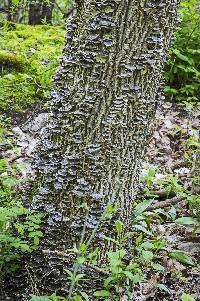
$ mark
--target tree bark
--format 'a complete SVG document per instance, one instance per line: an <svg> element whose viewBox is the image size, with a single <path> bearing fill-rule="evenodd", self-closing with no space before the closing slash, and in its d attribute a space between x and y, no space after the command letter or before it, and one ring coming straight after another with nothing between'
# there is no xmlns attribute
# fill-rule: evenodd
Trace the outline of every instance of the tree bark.
<svg viewBox="0 0 200 301"><path fill-rule="evenodd" d="M8 21L12 21L12 14L13 16L12 7L13 7L12 0L8 0L8 6L7 11L8 9L7 19Z"/></svg>
<svg viewBox="0 0 200 301"><path fill-rule="evenodd" d="M100 267L105 263L106 252L115 248L113 244L105 240L105 235L116 239L116 232L113 225L113 220L101 224L100 220L108 203L117 208L114 218L122 220L124 232L131 231L131 216L137 189L141 161L144 151L145 143L150 135L152 122L157 105L162 98L161 94L163 78L162 71L173 32L177 15L178 0L100 0L77 0L74 15L68 23L64 50L59 69L55 77L56 89L52 92L50 105L51 117L48 126L43 133L35 161L36 175L35 184L33 191L32 208L45 214L44 237L38 252L34 253L27 265L30 277L28 280L29 292L39 294L47 294L54 291L64 292L68 290L62 268L71 268L73 261L71 256L67 259L58 254L79 245L85 227L84 235L81 240L87 243L95 229L96 233L92 241L93 248L99 247L98 263ZM96 285L101 275L93 271L90 283L90 290Z"/></svg>
<svg viewBox="0 0 200 301"><path fill-rule="evenodd" d="M29 5L29 24L32 25L36 25L43 24L44 21L51 24L52 20L52 15L53 5L51 0L48 4L48 2L43 0L38 0L40 1L31 1Z"/></svg>

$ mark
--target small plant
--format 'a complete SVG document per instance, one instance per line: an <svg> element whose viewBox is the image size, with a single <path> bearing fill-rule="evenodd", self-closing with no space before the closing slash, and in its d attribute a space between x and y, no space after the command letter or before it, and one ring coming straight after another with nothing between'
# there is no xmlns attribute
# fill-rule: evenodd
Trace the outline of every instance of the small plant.
<svg viewBox="0 0 200 301"><path fill-rule="evenodd" d="M181 297L181 301L196 301L192 295L187 294L183 293Z"/></svg>
<svg viewBox="0 0 200 301"><path fill-rule="evenodd" d="M38 247L40 240L43 235L40 229L42 220L42 216L33 211L27 211L19 200L17 187L22 181L19 175L19 169L17 165L10 163L5 159L1 159L0 162L0 255L0 277L7 273L11 273L19 267L20 259L20 255L25 252L29 253L33 251ZM10 147L13 147L12 140L6 140L3 135L6 134L6 129L2 128L2 142L6 142Z"/></svg>
<svg viewBox="0 0 200 301"><path fill-rule="evenodd" d="M99 256L99 249L97 248L92 252L88 253L88 249L91 245L92 239L88 238L89 244L85 242L82 235L80 247L68 250L71 252L73 251L76 257L72 270L65 270L70 287L68 296L62 297L58 296L54 293L53 295L41 297L33 296L29 301L57 301L61 300L66 301L102 300L106 301L133 300L133 292L136 284L142 282L148 282L148 275L144 272L146 269L152 273L160 273L164 275L167 272L165 267L162 264L162 258L160 255L175 259L186 266L197 267L196 261L184 252L177 250L173 250L169 251L167 247L167 243L163 237L159 237L155 238L155 234L148 226L148 221L149 215L153 214L154 218L161 218L155 213L148 210L154 200L151 199L142 201L135 206L133 213L133 231L129 233L124 234L124 224L119 220L115 220L116 235L117 239L105 236L105 240L110 241L115 247L115 251L108 251L106 255L106 261L104 267L98 267L96 258ZM86 292L82 291L82 284L87 278L87 270L88 268L105 276L100 288L94 292L92 296L89 297ZM116 210L112 205L108 205L100 219L102 224L112 218ZM169 290L166 285L161 282L154 285L155 289L160 290L169 294ZM183 300L193 301L193 299L180 299ZM132 241L132 244L128 247L128 242ZM183 296L190 296L183 293ZM181 221L177 218L176 222ZM144 223L141 226L140 222Z"/></svg>
<svg viewBox="0 0 200 301"><path fill-rule="evenodd" d="M32 212L31 214L18 202L6 208L0 206L0 251L1 255L0 260L0 275L2 275L9 272L13 272L19 265L20 253L31 252L37 248L39 244L39 240L42 236L42 232L40 230L41 216L35 215ZM17 221L20 216L26 216L27 220L23 223L20 223ZM28 239L25 238L26 234L28 234Z"/></svg>
<svg viewBox="0 0 200 301"><path fill-rule="evenodd" d="M140 177L140 181L147 184L148 186L153 184L153 181L155 177L157 170L156 168L152 167L148 169L146 174L141 176Z"/></svg>

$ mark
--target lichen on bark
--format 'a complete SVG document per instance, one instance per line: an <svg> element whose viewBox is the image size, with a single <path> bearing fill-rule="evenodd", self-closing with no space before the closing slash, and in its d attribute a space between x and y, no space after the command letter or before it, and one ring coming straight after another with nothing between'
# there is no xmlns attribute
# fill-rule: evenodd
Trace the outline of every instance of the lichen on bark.
<svg viewBox="0 0 200 301"><path fill-rule="evenodd" d="M163 81L162 72L176 21L178 1L174 0L98 0L78 0L76 4L74 15L68 22L62 60L54 80L56 87L51 96L50 106L51 116L49 123L42 136L35 161L35 166L37 173L35 181L35 194L32 201L32 208L44 213L46 218L44 238L38 252L34 253L28 265L29 274L34 275L34 286L33 293L49 293L55 290L66 291L63 269L71 264L70 257L68 261L61 256L52 255L54 250L62 252L79 244L83 225L86 224L86 234L83 240L87 241L93 230L97 225L102 214L108 203L118 207L118 216L123 223L125 231L130 230L132 209L136 192L141 159L143 155L145 144L150 134L150 129L158 102L162 99L161 90ZM92 244L100 247L99 264L104 263L106 251L115 247L104 240L104 235L115 236L112 226L107 225L99 227ZM41 250L51 250L51 254L43 254ZM87 220L85 210L86 204L89 209Z"/></svg>

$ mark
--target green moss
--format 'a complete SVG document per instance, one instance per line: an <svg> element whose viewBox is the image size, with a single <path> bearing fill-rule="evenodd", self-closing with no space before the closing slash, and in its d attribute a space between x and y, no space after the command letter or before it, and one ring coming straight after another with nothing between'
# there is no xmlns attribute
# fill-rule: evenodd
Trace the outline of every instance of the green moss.
<svg viewBox="0 0 200 301"><path fill-rule="evenodd" d="M26 63L25 59L21 56L14 53L4 52L6 51L0 51L0 66L4 68L11 68L15 70L21 71L25 69Z"/></svg>
<svg viewBox="0 0 200 301"><path fill-rule="evenodd" d="M15 26L11 32L8 26L0 33L0 65L2 66L0 76L0 113L7 113L14 116L16 111L22 113L30 107L45 103L52 86L52 78L57 68L64 42L64 28L47 25L33 26L21 24L15 24Z"/></svg>

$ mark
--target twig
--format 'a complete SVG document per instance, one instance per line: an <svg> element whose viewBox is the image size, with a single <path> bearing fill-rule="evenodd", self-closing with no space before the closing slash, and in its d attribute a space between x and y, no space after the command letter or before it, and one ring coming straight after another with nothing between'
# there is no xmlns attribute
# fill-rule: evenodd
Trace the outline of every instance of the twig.
<svg viewBox="0 0 200 301"><path fill-rule="evenodd" d="M42 89L46 89L46 87L40 85L36 82L32 82L34 83L25 83L11 84L2 84L2 86L6 87L19 86L23 85L24 86L35 85L40 88Z"/></svg>
<svg viewBox="0 0 200 301"><path fill-rule="evenodd" d="M167 199L164 201L157 202L148 207L148 210L151 210L160 208L164 208L177 203L183 200L181 197L173 197L175 198Z"/></svg>
<svg viewBox="0 0 200 301"><path fill-rule="evenodd" d="M7 159L8 162L11 163L17 160L18 159L22 158L26 160L30 159L31 158L32 160L33 156L26 153L27 154L22 155L24 154L16 155Z"/></svg>
<svg viewBox="0 0 200 301"><path fill-rule="evenodd" d="M103 274L107 276L111 275L110 274L108 271L104 270L101 268L95 266L89 263L85 263L86 266L92 269L101 274Z"/></svg>
<svg viewBox="0 0 200 301"><path fill-rule="evenodd" d="M69 256L73 254L72 253L68 253L68 254L64 252L56 251L46 250L42 250L42 253L45 254L57 254L55 255L66 257L71 257Z"/></svg>
<svg viewBox="0 0 200 301"><path fill-rule="evenodd" d="M148 191L150 194L155 195L161 198L163 197L167 197L172 194L175 194L172 192L166 192L166 190L152 190Z"/></svg>

